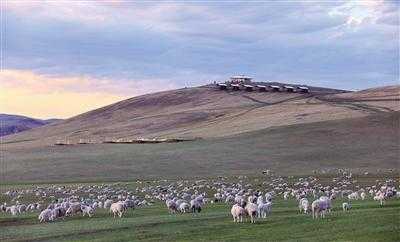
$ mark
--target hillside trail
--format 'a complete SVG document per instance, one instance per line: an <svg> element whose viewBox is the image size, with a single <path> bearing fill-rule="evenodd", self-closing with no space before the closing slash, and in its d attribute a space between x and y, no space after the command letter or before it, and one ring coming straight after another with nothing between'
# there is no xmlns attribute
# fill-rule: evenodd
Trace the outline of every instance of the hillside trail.
<svg viewBox="0 0 400 242"><path fill-rule="evenodd" d="M320 101L330 105L333 106L348 108L349 109L366 113L371 114L392 112L396 111L392 109L387 107L369 105L363 102L367 102L388 101L400 101L400 99L365 99L335 98L326 98L326 95L316 95L315 98Z"/></svg>
<svg viewBox="0 0 400 242"><path fill-rule="evenodd" d="M332 106L344 108L369 114L386 113L396 111L387 107L374 106L366 104L361 102L393 101L400 101L400 99L371 99L331 98L333 99L326 98L329 94L307 94L295 97L289 98L274 102L267 102L257 99L246 94L241 93L237 92L228 92L229 95L238 95L255 103L252 107L233 115L224 117L218 118L205 124L201 124L191 128L203 128L214 125L214 124L225 121L233 120L240 117L245 115L253 111L264 107L269 106L280 104L287 102L306 99L306 104L319 104L317 103L312 103L312 100L317 100L321 102Z"/></svg>
<svg viewBox="0 0 400 242"><path fill-rule="evenodd" d="M191 130L201 128L203 128L214 125L221 122L233 120L245 115L253 111L264 107L269 106L280 104L291 101L300 100L309 98L313 96L312 94L305 95L289 98L282 100L274 102L267 102L248 96L248 95L237 92L228 92L229 95L235 95L237 94L242 97L249 100L253 101L255 104L248 108L240 112L233 115L228 116L224 116L220 118L217 118L204 124L202 124L191 126ZM171 135L177 133L175 132L170 132L172 133L167 133L167 135Z"/></svg>

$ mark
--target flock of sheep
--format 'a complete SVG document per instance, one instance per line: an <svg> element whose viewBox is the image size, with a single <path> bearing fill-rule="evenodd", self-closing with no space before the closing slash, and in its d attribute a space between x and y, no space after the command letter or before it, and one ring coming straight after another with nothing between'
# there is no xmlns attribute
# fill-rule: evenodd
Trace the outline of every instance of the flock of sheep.
<svg viewBox="0 0 400 242"><path fill-rule="evenodd" d="M252 180L246 176L239 177L235 182L223 176L213 180L203 180L191 181L187 180L171 181L164 180L143 182L137 180L135 189L130 189L128 184L120 183L95 185L43 186L36 186L35 188L5 191L0 198L7 200L0 207L0 211L16 216L28 212L39 212L38 218L40 222L49 222L80 214L82 216L92 217L98 209L107 209L112 217L122 217L126 211L145 206L151 206L155 203L160 202L164 203L170 214L188 213L199 214L206 204L221 203L232 205L230 212L234 222L241 222L248 217L251 223L255 223L257 219L264 219L271 214L273 205L277 198L298 200L298 208L300 213L311 214L313 218L324 217L332 210L332 204L338 197L346 200L341 206L344 212L351 208L351 201L372 198L377 201L383 206L386 200L390 198L400 198L400 194L396 190L396 181L391 179L383 181L377 180L374 185L364 187L358 184L351 174L344 172L330 181L328 186L315 177L311 176L289 181L287 177L271 176L266 179L256 178ZM34 202L20 202L35 200Z"/></svg>

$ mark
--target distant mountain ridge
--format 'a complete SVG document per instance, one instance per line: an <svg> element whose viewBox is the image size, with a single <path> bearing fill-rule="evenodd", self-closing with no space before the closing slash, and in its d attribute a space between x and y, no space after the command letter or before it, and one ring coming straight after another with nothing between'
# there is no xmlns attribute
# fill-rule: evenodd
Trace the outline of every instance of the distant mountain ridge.
<svg viewBox="0 0 400 242"><path fill-rule="evenodd" d="M24 116L18 115L4 114L0 114L0 136L4 136L17 133L37 127L38 127L59 121L62 119L44 119L46 120L32 118Z"/></svg>

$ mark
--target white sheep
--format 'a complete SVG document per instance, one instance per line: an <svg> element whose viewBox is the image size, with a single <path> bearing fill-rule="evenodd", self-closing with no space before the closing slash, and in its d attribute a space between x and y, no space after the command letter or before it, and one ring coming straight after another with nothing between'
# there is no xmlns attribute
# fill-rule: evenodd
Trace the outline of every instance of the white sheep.
<svg viewBox="0 0 400 242"><path fill-rule="evenodd" d="M351 208L351 204L346 202L344 202L343 204L342 202L342 207L343 211L349 211Z"/></svg>
<svg viewBox="0 0 400 242"><path fill-rule="evenodd" d="M176 204L175 201L171 200L166 200L166 205L170 213L175 213L177 210L178 209Z"/></svg>
<svg viewBox="0 0 400 242"><path fill-rule="evenodd" d="M266 218L269 213L271 213L272 207L272 202L268 202L266 203L260 202L259 204L258 202L257 210L257 214L258 218Z"/></svg>
<svg viewBox="0 0 400 242"><path fill-rule="evenodd" d="M361 192L360 196L362 200L365 200L366 198L366 194L363 190L363 192Z"/></svg>
<svg viewBox="0 0 400 242"><path fill-rule="evenodd" d="M309 207L309 202L307 198L303 198L301 199L300 199L298 207L299 207L299 211L300 213L303 212L306 214L308 213L310 206Z"/></svg>
<svg viewBox="0 0 400 242"><path fill-rule="evenodd" d="M237 204L234 204L231 209L231 214L233 218L233 221L236 222L243 222L243 216L244 216L246 212L245 212L244 208L243 208Z"/></svg>
<svg viewBox="0 0 400 242"><path fill-rule="evenodd" d="M58 218L60 217L64 217L66 215L66 211L63 207L59 206L60 207L55 207L55 208L51 210L51 221L53 221Z"/></svg>
<svg viewBox="0 0 400 242"><path fill-rule="evenodd" d="M113 200L109 199L107 199L104 203L103 208L106 209L110 208L111 204L113 204Z"/></svg>
<svg viewBox="0 0 400 242"><path fill-rule="evenodd" d="M82 216L89 215L87 216L92 217L92 214L93 216L95 210L94 208L90 206L83 205L81 206Z"/></svg>
<svg viewBox="0 0 400 242"><path fill-rule="evenodd" d="M68 209L66 211L66 216L74 215L78 213L82 213L81 205L78 201L77 203L73 203L69 205Z"/></svg>
<svg viewBox="0 0 400 242"><path fill-rule="evenodd" d="M43 210L39 215L38 218L40 222L46 222L51 221L53 220L52 211L51 209L47 209Z"/></svg>
<svg viewBox="0 0 400 242"><path fill-rule="evenodd" d="M273 197L273 195L269 192L265 194L265 198L267 202L271 202Z"/></svg>
<svg viewBox="0 0 400 242"><path fill-rule="evenodd" d="M179 210L181 213L185 213L189 211L190 206L187 202L183 202L182 203L181 202L179 206Z"/></svg>
<svg viewBox="0 0 400 242"><path fill-rule="evenodd" d="M326 197L321 197L321 198L314 201L313 202L311 206L313 219L314 218L318 218L318 214L319 215L323 218L325 217L325 213L330 209L330 202L329 198L327 199L324 198ZM322 198L324 199L321 199Z"/></svg>
<svg viewBox="0 0 400 242"><path fill-rule="evenodd" d="M251 223L255 223L255 219L257 215L258 206L254 203L248 203L245 207L246 214L247 213L250 217L250 221Z"/></svg>
<svg viewBox="0 0 400 242"><path fill-rule="evenodd" d="M125 210L124 204L123 203L119 201L120 202L112 203L110 207L110 212L112 212L115 219L116 215L117 215L121 218Z"/></svg>
<svg viewBox="0 0 400 242"><path fill-rule="evenodd" d="M18 212L19 213L21 214L22 213L26 211L26 205L22 204L17 206Z"/></svg>
<svg viewBox="0 0 400 242"><path fill-rule="evenodd" d="M332 204L331 199L329 197L325 196L321 196L319 199L319 200L324 201L326 202L327 206L326 210L329 212L331 212Z"/></svg>
<svg viewBox="0 0 400 242"><path fill-rule="evenodd" d="M16 216L19 212L18 207L15 205L11 205L13 206L9 207L9 212L12 214L10 215Z"/></svg>
<svg viewBox="0 0 400 242"><path fill-rule="evenodd" d="M379 201L381 206L384 205L385 201L385 194L383 192L379 191L378 191L374 197L373 199L376 201Z"/></svg>
<svg viewBox="0 0 400 242"><path fill-rule="evenodd" d="M197 199L194 199L190 201L190 207L191 211L195 214L196 213L200 213L202 209L202 202Z"/></svg>
<svg viewBox="0 0 400 242"><path fill-rule="evenodd" d="M289 191L285 191L283 195L284 200L288 200L290 192Z"/></svg>
<svg viewBox="0 0 400 242"><path fill-rule="evenodd" d="M354 192L350 194L349 193L348 198L350 200L359 200L359 194L356 192Z"/></svg>

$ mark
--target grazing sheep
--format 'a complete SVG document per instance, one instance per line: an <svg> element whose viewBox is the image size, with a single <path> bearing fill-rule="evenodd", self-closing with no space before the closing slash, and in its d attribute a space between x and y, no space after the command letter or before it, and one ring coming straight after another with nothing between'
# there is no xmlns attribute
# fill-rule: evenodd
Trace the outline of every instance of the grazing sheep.
<svg viewBox="0 0 400 242"><path fill-rule="evenodd" d="M107 199L104 203L103 208L106 209L110 208L111 204L113 204L113 200L109 199Z"/></svg>
<svg viewBox="0 0 400 242"><path fill-rule="evenodd" d="M331 212L332 205L331 200L331 199L325 196L321 196L319 199L319 200L324 201L325 201L327 206L326 210L329 212Z"/></svg>
<svg viewBox="0 0 400 242"><path fill-rule="evenodd" d="M87 216L92 217L92 214L93 216L95 210L94 208L90 206L83 205L81 206L82 216L89 215Z"/></svg>
<svg viewBox="0 0 400 242"><path fill-rule="evenodd" d="M379 201L381 206L383 206L385 203L385 195L384 193L379 191L380 192L377 192L373 199L376 201Z"/></svg>
<svg viewBox="0 0 400 242"><path fill-rule="evenodd" d="M81 204L79 203L72 203L72 205L71 203L66 211L66 216L74 215L78 213L82 213Z"/></svg>
<svg viewBox="0 0 400 242"><path fill-rule="evenodd" d="M17 207L18 210L18 214L19 212L20 214L26 211L26 205L22 204Z"/></svg>
<svg viewBox="0 0 400 242"><path fill-rule="evenodd" d="M177 210L178 209L176 204L175 201L171 200L166 200L166 205L170 213L175 213Z"/></svg>
<svg viewBox="0 0 400 242"><path fill-rule="evenodd" d="M363 192L361 192L360 196L362 200L365 200L366 198L366 194L363 190Z"/></svg>
<svg viewBox="0 0 400 242"><path fill-rule="evenodd" d="M243 196L237 195L236 197L235 195L234 202L238 204L243 204L245 202L245 198L244 200Z"/></svg>
<svg viewBox="0 0 400 242"><path fill-rule="evenodd" d="M245 207L246 214L247 213L250 217L250 221L251 223L255 223L255 219L257 215L258 206L254 203L248 203Z"/></svg>
<svg viewBox="0 0 400 242"><path fill-rule="evenodd" d="M342 202L342 207L343 211L349 211L351 208L351 204L346 202L344 202L343 204Z"/></svg>
<svg viewBox="0 0 400 242"><path fill-rule="evenodd" d="M57 207L51 210L51 221L53 221L58 218L63 217L66 215L66 210L62 207Z"/></svg>
<svg viewBox="0 0 400 242"><path fill-rule="evenodd" d="M322 197L321 198L314 201L313 202L311 206L313 219L318 217L319 214L322 218L325 218L325 214L330 208L330 202L329 198L328 200ZM324 199L321 199L322 198Z"/></svg>
<svg viewBox="0 0 400 242"><path fill-rule="evenodd" d="M258 204L263 204L264 202L263 196L259 196L257 199L257 204L260 205Z"/></svg>
<svg viewBox="0 0 400 242"><path fill-rule="evenodd" d="M135 207L135 202L134 200L126 199L123 203L125 204L123 205L127 208L131 208L134 209Z"/></svg>
<svg viewBox="0 0 400 242"><path fill-rule="evenodd" d="M285 191L283 196L284 200L288 200L289 196L289 191Z"/></svg>
<svg viewBox="0 0 400 242"><path fill-rule="evenodd" d="M266 218L269 213L271 213L272 207L272 202L269 202L265 203L258 203L257 210L257 214L258 218Z"/></svg>
<svg viewBox="0 0 400 242"><path fill-rule="evenodd" d="M202 204L199 200L195 199L194 199L190 201L190 208L192 212L192 213L197 214L195 213L200 213L202 209Z"/></svg>
<svg viewBox="0 0 400 242"><path fill-rule="evenodd" d="M234 204L231 209L231 214L233 218L233 221L236 222L243 222L243 217L245 214L246 213L244 208L243 208L237 204Z"/></svg>
<svg viewBox="0 0 400 242"><path fill-rule="evenodd" d="M271 202L273 197L271 193L270 194L269 192L265 194L265 198L267 202Z"/></svg>
<svg viewBox="0 0 400 242"><path fill-rule="evenodd" d="M299 202L299 211L301 214L302 210L306 215L308 212L310 207L309 204L309 200L308 202L307 198L302 198Z"/></svg>
<svg viewBox="0 0 400 242"><path fill-rule="evenodd" d="M117 203L112 203L110 207L110 212L112 212L115 219L116 215L117 215L121 218L125 210L124 204L121 202L115 202Z"/></svg>
<svg viewBox="0 0 400 242"><path fill-rule="evenodd" d="M350 200L359 200L359 194L356 192L354 192L350 194L349 193L348 198Z"/></svg>
<svg viewBox="0 0 400 242"><path fill-rule="evenodd" d="M43 210L39 215L38 218L40 222L46 222L51 221L53 220L52 211L51 209L47 209Z"/></svg>
<svg viewBox="0 0 400 242"><path fill-rule="evenodd" d="M179 211L182 213L187 213L189 211L190 205L186 202L182 202L179 206Z"/></svg>
<svg viewBox="0 0 400 242"><path fill-rule="evenodd" d="M250 203L255 203L257 201L257 197L255 196L250 196L247 198L247 202Z"/></svg>
<svg viewBox="0 0 400 242"><path fill-rule="evenodd" d="M9 207L9 212L12 214L10 215L16 216L17 215L19 211L17 206L16 205L12 205L14 206Z"/></svg>

